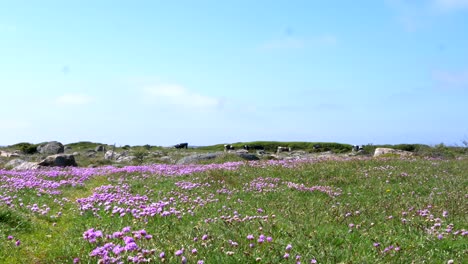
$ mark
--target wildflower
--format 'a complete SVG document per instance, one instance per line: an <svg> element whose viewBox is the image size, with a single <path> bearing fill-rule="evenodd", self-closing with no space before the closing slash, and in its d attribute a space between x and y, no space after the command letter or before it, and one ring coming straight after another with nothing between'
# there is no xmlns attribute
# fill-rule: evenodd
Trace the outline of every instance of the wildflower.
<svg viewBox="0 0 468 264"><path fill-rule="evenodd" d="M179 249L181 250L177 250L175 253L176 256L178 256L182 255L184 251L182 250L184 249Z"/></svg>
<svg viewBox="0 0 468 264"><path fill-rule="evenodd" d="M254 246L253 242L252 244L251 242L249 245L250 248L253 248Z"/></svg>
<svg viewBox="0 0 468 264"><path fill-rule="evenodd" d="M441 234L440 234L436 237L440 240L443 239L443 235Z"/></svg>
<svg viewBox="0 0 468 264"><path fill-rule="evenodd" d="M197 249L193 248L195 249L192 249L192 252L191 250L192 254L197 254Z"/></svg>
<svg viewBox="0 0 468 264"><path fill-rule="evenodd" d="M80 262L80 258L74 258L73 261L74 264L76 264Z"/></svg>
<svg viewBox="0 0 468 264"><path fill-rule="evenodd" d="M8 240L12 240L14 237L10 235L7 237Z"/></svg>
<svg viewBox="0 0 468 264"><path fill-rule="evenodd" d="M230 256L231 256L235 253L232 251L227 251L226 254Z"/></svg>
<svg viewBox="0 0 468 264"><path fill-rule="evenodd" d="M16 240L15 244L16 246L20 246L21 245L21 241L19 239L17 240Z"/></svg>
<svg viewBox="0 0 468 264"><path fill-rule="evenodd" d="M248 241L249 240L253 240L254 238L254 236L250 234L247 236Z"/></svg>
<svg viewBox="0 0 468 264"><path fill-rule="evenodd" d="M160 258L165 258L165 252L161 252L159 255Z"/></svg>
<svg viewBox="0 0 468 264"><path fill-rule="evenodd" d="M374 242L373 245L375 247L379 247L380 245L380 243L376 242Z"/></svg>
<svg viewBox="0 0 468 264"><path fill-rule="evenodd" d="M273 238L272 240L272 237L268 237L266 238L267 242L272 242Z"/></svg>
<svg viewBox="0 0 468 264"><path fill-rule="evenodd" d="M181 262L182 264L186 264L187 262L187 258L184 256L182 256Z"/></svg>
<svg viewBox="0 0 468 264"><path fill-rule="evenodd" d="M290 257L289 253L285 253L283 257L285 259L289 259L289 255Z"/></svg>
<svg viewBox="0 0 468 264"><path fill-rule="evenodd" d="M317 262L317 260L316 259L312 259L310 263L312 264L316 264Z"/></svg>
<svg viewBox="0 0 468 264"><path fill-rule="evenodd" d="M206 234L202 236L202 240L207 240L208 238L208 234L207 236Z"/></svg>
<svg viewBox="0 0 468 264"><path fill-rule="evenodd" d="M448 212L447 211L443 211L443 212L442 216L445 217L449 216L448 215Z"/></svg>
<svg viewBox="0 0 468 264"><path fill-rule="evenodd" d="M199 260L198 259L197 264L204 264L204 261L203 260Z"/></svg>
<svg viewBox="0 0 468 264"><path fill-rule="evenodd" d="M292 249L292 245L290 244L289 243L286 247L286 251L290 251Z"/></svg>

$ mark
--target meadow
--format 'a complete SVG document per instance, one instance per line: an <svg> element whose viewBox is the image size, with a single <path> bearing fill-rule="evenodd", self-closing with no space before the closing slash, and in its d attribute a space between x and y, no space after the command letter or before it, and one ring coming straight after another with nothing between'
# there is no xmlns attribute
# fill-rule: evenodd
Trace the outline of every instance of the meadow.
<svg viewBox="0 0 468 264"><path fill-rule="evenodd" d="M0 170L0 263L303 263L468 263L468 206L468 159L412 158L329 157L317 159L244 161L194 165L171 165L163 164L117 167L108 166L93 168L55 168L31 171Z"/></svg>

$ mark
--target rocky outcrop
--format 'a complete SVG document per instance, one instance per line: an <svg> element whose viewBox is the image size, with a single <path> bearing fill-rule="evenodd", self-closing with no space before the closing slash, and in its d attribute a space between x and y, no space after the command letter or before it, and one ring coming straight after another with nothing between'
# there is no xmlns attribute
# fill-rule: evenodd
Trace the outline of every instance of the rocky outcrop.
<svg viewBox="0 0 468 264"><path fill-rule="evenodd" d="M44 143L40 145L37 147L37 151L42 154L50 155L61 154L59 153L64 153L64 147L62 143L56 141L52 141L50 142Z"/></svg>
<svg viewBox="0 0 468 264"><path fill-rule="evenodd" d="M412 156L413 154L412 152L400 150L388 148L376 148L374 153L374 157L378 157L387 154L395 154L404 157Z"/></svg>
<svg viewBox="0 0 468 264"><path fill-rule="evenodd" d="M15 157L19 157L21 156L17 153L8 152L4 151L0 151L0 156L3 157L8 157L6 158Z"/></svg>
<svg viewBox="0 0 468 264"><path fill-rule="evenodd" d="M5 168L14 168L26 162L27 161L25 161L21 159L15 159L11 160L7 163L5 164Z"/></svg>
<svg viewBox="0 0 468 264"><path fill-rule="evenodd" d="M253 154L247 153L239 153L238 156L244 159L249 161L260 160L260 158Z"/></svg>
<svg viewBox="0 0 468 264"><path fill-rule="evenodd" d="M40 168L41 166L37 164L39 163L33 162L24 162L19 165L13 168L12 170L35 170Z"/></svg>
<svg viewBox="0 0 468 264"><path fill-rule="evenodd" d="M102 145L98 145L97 147L96 145L95 151L98 152L102 152L106 151L106 148Z"/></svg>
<svg viewBox="0 0 468 264"><path fill-rule="evenodd" d="M56 154L58 155L53 155L49 156L42 161L37 164L41 166L56 167L78 166L77 165L73 155L69 154Z"/></svg>
<svg viewBox="0 0 468 264"><path fill-rule="evenodd" d="M214 152L216 153L198 154L192 155L185 157L181 158L183 159L178 160L176 164L194 164L204 160L210 160L219 157L225 153L222 152Z"/></svg>

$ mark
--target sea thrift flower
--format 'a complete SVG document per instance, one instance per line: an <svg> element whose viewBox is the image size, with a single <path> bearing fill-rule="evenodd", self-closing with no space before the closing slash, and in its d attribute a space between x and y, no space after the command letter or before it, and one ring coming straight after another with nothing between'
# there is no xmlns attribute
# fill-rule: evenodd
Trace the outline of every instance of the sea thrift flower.
<svg viewBox="0 0 468 264"><path fill-rule="evenodd" d="M12 240L14 237L10 235L7 237L8 240Z"/></svg>
<svg viewBox="0 0 468 264"><path fill-rule="evenodd" d="M177 250L175 253L176 256L178 256L182 255L184 251L182 250L184 249L179 249L181 250Z"/></svg>
<svg viewBox="0 0 468 264"><path fill-rule="evenodd" d="M162 251L159 255L160 258L165 258L165 253L163 252Z"/></svg>
<svg viewBox="0 0 468 264"><path fill-rule="evenodd" d="M290 244L289 243L286 247L286 251L290 251L292 249L292 245ZM288 256L289 256L289 255L288 254Z"/></svg>
<svg viewBox="0 0 468 264"><path fill-rule="evenodd" d="M198 259L197 264L204 264L204 261L203 260L199 260Z"/></svg>
<svg viewBox="0 0 468 264"><path fill-rule="evenodd" d="M74 264L76 264L80 262L80 258L74 258L73 261Z"/></svg>
<svg viewBox="0 0 468 264"><path fill-rule="evenodd" d="M285 259L289 259L289 255L290 257L289 253L285 253L283 257Z"/></svg>
<svg viewBox="0 0 468 264"><path fill-rule="evenodd" d="M15 244L16 246L20 246L21 245L21 241L20 240L16 240Z"/></svg>
<svg viewBox="0 0 468 264"><path fill-rule="evenodd" d="M312 264L316 264L317 263L316 259L312 259L310 263Z"/></svg>
<svg viewBox="0 0 468 264"><path fill-rule="evenodd" d="M187 262L187 258L184 256L182 256L181 262L182 264L186 264Z"/></svg>
<svg viewBox="0 0 468 264"><path fill-rule="evenodd" d="M266 238L267 242L272 242L273 238L272 240L272 237L268 237Z"/></svg>
<svg viewBox="0 0 468 264"><path fill-rule="evenodd" d="M250 234L247 236L248 241L249 240L253 240L254 238L254 236Z"/></svg>
<svg viewBox="0 0 468 264"><path fill-rule="evenodd" d="M202 236L202 240L207 240L208 238L208 234L207 236L206 234Z"/></svg>
<svg viewBox="0 0 468 264"><path fill-rule="evenodd" d="M192 254L197 254L197 249L193 248L195 249L192 249L192 252L191 250Z"/></svg>
<svg viewBox="0 0 468 264"><path fill-rule="evenodd" d="M379 247L380 245L380 243L376 242L374 243L373 244L374 247Z"/></svg>

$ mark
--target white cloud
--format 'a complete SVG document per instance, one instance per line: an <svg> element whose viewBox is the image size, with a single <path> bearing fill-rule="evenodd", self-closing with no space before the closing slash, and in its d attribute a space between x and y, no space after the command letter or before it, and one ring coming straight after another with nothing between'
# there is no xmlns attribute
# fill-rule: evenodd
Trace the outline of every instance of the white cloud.
<svg viewBox="0 0 468 264"><path fill-rule="evenodd" d="M60 105L84 105L92 102L93 100L93 98L87 95L81 94L65 94L56 98L56 103Z"/></svg>
<svg viewBox="0 0 468 264"><path fill-rule="evenodd" d="M445 71L436 71L432 73L433 78L437 83L437 84L440 88L449 89L468 89L468 70L464 70L464 71L455 72Z"/></svg>
<svg viewBox="0 0 468 264"><path fill-rule="evenodd" d="M222 106L222 100L218 98L208 96L200 94L190 91L184 87L176 84L161 84L163 85L158 85L146 87L143 89L145 96L146 101L151 103L155 103L161 106L174 106L180 108L187 108L197 110L207 110L214 109L218 108Z"/></svg>
<svg viewBox="0 0 468 264"><path fill-rule="evenodd" d="M439 8L446 11L468 8L468 0L434 0L434 5Z"/></svg>

